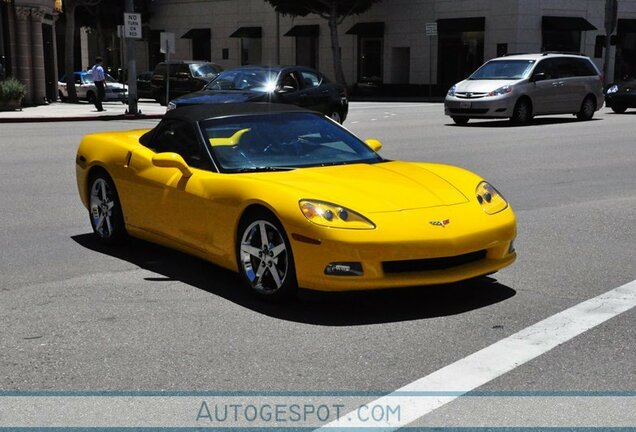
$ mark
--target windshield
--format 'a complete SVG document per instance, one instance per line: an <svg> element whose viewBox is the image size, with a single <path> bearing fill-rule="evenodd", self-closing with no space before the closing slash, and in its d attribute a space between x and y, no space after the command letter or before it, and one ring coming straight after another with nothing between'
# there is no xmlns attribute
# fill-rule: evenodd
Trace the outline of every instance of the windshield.
<svg viewBox="0 0 636 432"><path fill-rule="evenodd" d="M487 62L469 77L469 80L514 80L523 79L527 77L535 63L535 60L496 60Z"/></svg>
<svg viewBox="0 0 636 432"><path fill-rule="evenodd" d="M213 77L220 72L220 69L211 64L190 64L189 66L193 77Z"/></svg>
<svg viewBox="0 0 636 432"><path fill-rule="evenodd" d="M373 163L382 162L382 158L364 143L343 128L318 113L288 113L239 116L208 120L201 123L201 130L215 160L223 172L245 172L283 170L305 167L360 163Z"/></svg>
<svg viewBox="0 0 636 432"><path fill-rule="evenodd" d="M92 73L87 73L83 75L82 74L82 79L83 83L88 84L90 84L94 82L93 78ZM106 82L111 83L117 83L117 82L113 77L108 74L104 74Z"/></svg>
<svg viewBox="0 0 636 432"><path fill-rule="evenodd" d="M272 70L254 69L236 69L222 72L212 81L206 87L206 89L215 90L249 90L266 92L270 92L275 89L276 83L277 72Z"/></svg>

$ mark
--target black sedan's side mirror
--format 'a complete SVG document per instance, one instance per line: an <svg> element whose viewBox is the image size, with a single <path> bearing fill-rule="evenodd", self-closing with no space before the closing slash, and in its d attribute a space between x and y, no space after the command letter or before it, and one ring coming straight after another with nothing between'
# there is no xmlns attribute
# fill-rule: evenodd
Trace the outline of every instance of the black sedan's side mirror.
<svg viewBox="0 0 636 432"><path fill-rule="evenodd" d="M282 93L280 94L286 93L290 93L295 91L296 90L295 87L287 85L282 85L284 86L279 86L276 90L277 93Z"/></svg>

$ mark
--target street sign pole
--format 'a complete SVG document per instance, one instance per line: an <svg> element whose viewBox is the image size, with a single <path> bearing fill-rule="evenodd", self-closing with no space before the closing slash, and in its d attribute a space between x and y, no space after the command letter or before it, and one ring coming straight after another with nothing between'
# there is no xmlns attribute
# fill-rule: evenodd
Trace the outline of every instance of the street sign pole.
<svg viewBox="0 0 636 432"><path fill-rule="evenodd" d="M166 90L165 101L167 107L169 100L169 89L170 83L169 79L170 75L170 54L175 53L175 34L170 32L160 32L160 51L165 54L166 65L165 80L165 86Z"/></svg>
<svg viewBox="0 0 636 432"><path fill-rule="evenodd" d="M126 0L126 9L127 13L124 13L124 27L127 47L128 73L128 115L139 115L137 100L137 87L136 78L137 74L136 67L135 39L141 38L141 14L134 14L134 0Z"/></svg>

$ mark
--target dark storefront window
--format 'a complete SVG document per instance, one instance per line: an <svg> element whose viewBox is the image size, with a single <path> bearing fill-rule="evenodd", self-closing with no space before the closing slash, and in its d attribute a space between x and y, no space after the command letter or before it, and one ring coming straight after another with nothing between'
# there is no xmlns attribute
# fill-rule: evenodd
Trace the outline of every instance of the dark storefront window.
<svg viewBox="0 0 636 432"><path fill-rule="evenodd" d="M572 52L577 53L581 52L581 47L582 31L596 30L596 27L591 24L584 18L578 17L542 16L542 51L549 51Z"/></svg>
<svg viewBox="0 0 636 432"><path fill-rule="evenodd" d="M209 28L199 28L197 29L191 29L181 37L185 39L191 39L192 55L192 59L206 61L211 61L211 32Z"/></svg>
<svg viewBox="0 0 636 432"><path fill-rule="evenodd" d="M345 33L358 36L358 67L357 82L371 82L379 84L383 82L384 50L384 22L371 22L367 23L357 23Z"/></svg>
<svg viewBox="0 0 636 432"><path fill-rule="evenodd" d="M636 76L636 19L618 19L616 43L616 52L614 80L621 80L634 79Z"/></svg>
<svg viewBox="0 0 636 432"><path fill-rule="evenodd" d="M295 59L296 64L317 69L319 64L319 59L318 55L319 51L319 37L320 25L296 25L283 35L287 37L295 37Z"/></svg>
<svg viewBox="0 0 636 432"><path fill-rule="evenodd" d="M232 38L240 38L240 53L241 65L247 65L260 64L262 55L262 27L240 27L229 36Z"/></svg>
<svg viewBox="0 0 636 432"><path fill-rule="evenodd" d="M485 17L475 18L445 19L438 20L438 83L446 88L466 78L484 63L484 43Z"/></svg>

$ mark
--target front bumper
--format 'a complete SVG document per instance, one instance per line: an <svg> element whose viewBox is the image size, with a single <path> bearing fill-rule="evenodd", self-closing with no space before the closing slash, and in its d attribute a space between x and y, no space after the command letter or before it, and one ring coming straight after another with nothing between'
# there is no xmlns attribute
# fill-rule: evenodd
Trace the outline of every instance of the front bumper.
<svg viewBox="0 0 636 432"><path fill-rule="evenodd" d="M477 98L461 98L454 96L446 96L444 104L445 114L452 117L496 118L508 118L513 115L515 100L517 99L511 94L497 96L488 96Z"/></svg>
<svg viewBox="0 0 636 432"><path fill-rule="evenodd" d="M621 93L610 93L605 96L605 106L609 108L621 106L628 108L632 108L636 107L636 94L634 95L627 94Z"/></svg>
<svg viewBox="0 0 636 432"><path fill-rule="evenodd" d="M490 217L479 209L469 216L465 215L465 204L445 207L369 215L378 227L374 230L351 230L323 229L319 245L298 241L291 237L299 285L304 288L326 291L366 290L451 283L493 273L513 263L517 256L511 245L516 235L515 215L510 208ZM412 266L413 260L420 262L442 258L462 256L474 253L478 255L478 259L439 268L420 269ZM325 268L332 263L361 263L363 272L360 276L325 275ZM443 227L433 225L429 222L443 218L450 219L450 223ZM319 231L304 234L316 239ZM291 233L298 232L297 228L291 227Z"/></svg>

